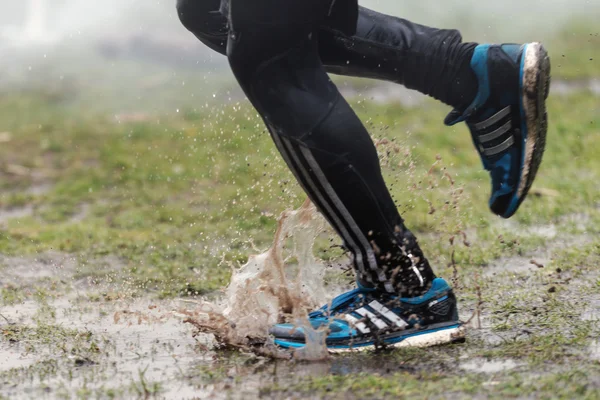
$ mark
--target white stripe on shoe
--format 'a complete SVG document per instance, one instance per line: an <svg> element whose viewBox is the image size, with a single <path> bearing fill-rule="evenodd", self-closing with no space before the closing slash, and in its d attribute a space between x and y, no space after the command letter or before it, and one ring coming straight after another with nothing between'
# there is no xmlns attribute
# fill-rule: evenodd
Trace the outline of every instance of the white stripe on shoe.
<svg viewBox="0 0 600 400"><path fill-rule="evenodd" d="M355 312L367 318L381 330L389 328L389 326L375 314L364 308L360 308L355 311Z"/></svg>
<svg viewBox="0 0 600 400"><path fill-rule="evenodd" d="M375 300L368 304L370 307L388 320L393 323L399 328L403 329L407 327L408 323L401 319L399 316L376 300Z"/></svg>
<svg viewBox="0 0 600 400"><path fill-rule="evenodd" d="M346 314L342 317L348 322L349 322L352 327L354 327L362 333L365 334L372 332L370 330L365 323L361 321L357 318L349 314Z"/></svg>

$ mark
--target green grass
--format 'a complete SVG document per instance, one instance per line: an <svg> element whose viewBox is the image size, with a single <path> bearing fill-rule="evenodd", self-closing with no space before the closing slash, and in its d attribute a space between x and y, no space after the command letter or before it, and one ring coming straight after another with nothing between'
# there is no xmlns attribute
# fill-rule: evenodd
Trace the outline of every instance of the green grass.
<svg viewBox="0 0 600 400"><path fill-rule="evenodd" d="M573 371L550 374L540 379L531 378L524 380L519 374L504 373L494 376L492 380L484 374L473 374L461 376L445 373L412 374L407 372L382 376L377 374L363 373L350 376L338 376L334 375L309 379L291 387L276 386L262 391L266 398L273 394L294 395L311 395L330 399L391 398L455 398L468 399L477 395L487 398L521 398L529 396L537 397L539 396L563 399L576 398L594 399L600 395L600 390L588 386L591 378L598 370L573 369Z"/></svg>
<svg viewBox="0 0 600 400"><path fill-rule="evenodd" d="M10 255L34 254L52 249L94 258L110 254L122 258L130 272L145 288L158 290L166 296L211 292L227 283L230 263L243 262L250 248L250 240L261 248L269 243L277 214L287 208L298 207L305 198L281 160L255 113L245 105L229 109L225 115L216 107L138 123L118 123L107 117L90 115L79 118L32 97L0 97L3 128L13 133L10 140L0 148L2 183L1 206L7 209L29 205L34 208L31 216L7 221L0 233L0 252ZM421 241L436 264L443 265L449 261L450 247L455 247L458 264L484 265L496 258L526 252L543 244L544 237L520 234L518 230L504 229L486 208L489 184L465 127L445 128L440 123L447 108L428 102L426 107L415 109L358 104L357 112L367 121L375 140L386 140L379 147L387 181L408 226L423 237ZM597 218L596 205L600 200L597 186L589 183L599 181L600 121L597 111L597 99L584 93L550 99L549 110L551 122L546 155L534 188L555 192L555 196L531 196L514 219L523 226L558 223L565 217L584 209ZM462 232L477 232L477 239L466 237L475 246L450 245L448 240ZM27 192L28 187L43 182L52 184L46 193ZM23 175L11 173L16 167L28 171ZM203 279L204 271L210 271L210 279Z"/></svg>
<svg viewBox="0 0 600 400"><path fill-rule="evenodd" d="M92 364L98 359L101 352L99 345L104 345L104 343L98 343L91 332L87 331L80 331L42 322L38 322L37 326L25 326L16 324L5 327L0 331L0 342L9 343L12 345L21 345L26 353L46 352L51 357L58 357L62 355L70 357L72 364L75 365ZM15 370L3 374L11 374Z"/></svg>
<svg viewBox="0 0 600 400"><path fill-rule="evenodd" d="M595 23L591 21L579 20L567 23L548 43L548 49L551 55L553 63L553 73L555 77L566 79L575 80L593 77L598 77L600 73L600 31Z"/></svg>
<svg viewBox="0 0 600 400"><path fill-rule="evenodd" d="M0 372L0 383L67 398L159 397L178 384L235 395L281 398L315 396L319 398L489 397L596 398L600 395L598 357L588 350L599 333L598 319L589 317L599 296L600 230L600 119L598 98L586 91L549 98L550 126L547 151L531 195L516 216L506 223L488 211L489 181L464 126L448 128L440 123L449 109L430 100L415 108L359 102L352 104L376 140L386 181L407 224L415 233L438 274L452 280L460 300L462 319L474 318L467 343L425 350L414 349L335 358L320 365L272 361L237 353L211 352L199 342L191 357L198 358L197 364L171 378L154 379L142 366L129 382L112 384L111 377L121 360L104 334L69 327L57 321L91 311L100 319L121 310L124 301L211 297L228 283L232 268L271 243L277 217L283 210L300 207L305 197L275 149L259 118L246 102L197 102L191 95L177 101L175 106L139 101L133 109L147 110L137 122L113 115L110 102L92 99L109 89L83 86L30 89L0 93L0 180L0 256L0 275L0 350L16 348L37 358L32 365ZM552 53L565 52L565 63L555 62L555 76L583 80L597 73L583 60L598 48L595 36L582 42L589 25L581 24L580 30L570 28L549 46ZM73 270L63 269L67 281L60 276L19 278L10 257L32 260L50 252L74 256ZM340 241L328 230L318 240L316 252L326 260L336 260L342 253L330 247ZM461 369L464 361L517 362L517 367L491 372ZM167 81L158 80L146 96L164 93L165 104L178 93ZM19 321L16 312L21 304L36 306L30 321ZM513 268L512 263L542 257L545 265ZM140 359L156 351L132 346ZM79 306L68 310L58 303L65 298ZM346 280L337 272L327 272L332 282ZM136 72L132 65L126 74L133 80ZM555 229L558 235L547 235L548 228ZM5 219L5 213L22 216Z"/></svg>
<svg viewBox="0 0 600 400"><path fill-rule="evenodd" d="M281 383L263 383L258 386L262 397L282 398L313 393L322 398L405 397L468 397L477 394L493 397L545 396L567 398L571 392L588 399L598 396L598 361L585 355L591 340L599 335L597 320L584 319L590 296L598 296L598 274L593 272L600 261L598 230L600 195L597 183L600 173L597 98L583 92L567 97L551 97L549 104L551 120L547 152L532 194L512 222L503 222L489 213L486 206L489 184L465 127L445 128L440 123L447 109L432 102L415 109L364 103L354 105L377 141L386 180L408 225L414 230L438 273L452 279L462 303L462 317L466 320L479 308L483 315L484 330L472 330L467 344L424 351L391 352L384 370L379 363L347 374L312 374L296 380L292 372L280 372ZM51 250L76 255L78 262L73 279L92 279L97 282L118 282L121 288L79 296L79 301L102 304L130 296L172 298L210 294L227 284L231 266L244 261L254 246L265 248L272 238L276 214L300 205L304 199L255 114L246 104L231 107L226 114L212 107L202 110L183 109L180 113L145 122L119 123L103 114L76 116L70 111L30 95L1 97L0 112L12 138L0 148L2 188L0 203L5 210L28 206L32 215L5 221L0 229L0 253L8 256L31 257ZM60 360L66 356L106 363L92 335L53 326L57 311L52 302L72 290L67 282L41 278L26 285L8 284L0 289L3 306L14 306L31 299L40 307L33 326L13 325L3 329L5 343L22 343L32 354L50 348L61 362L52 365L43 360L27 368L4 372L4 379L48 379L70 373L73 363ZM246 369L232 382L229 373L236 357L225 356L224 365L203 364L180 379L200 385L226 385L232 393L240 392L246 380L263 379L265 369ZM163 382L145 380L144 374L127 386L104 385L101 379L77 386L78 397L161 396ZM459 359L503 361L519 360L520 367L494 373L465 372L455 366ZM518 272L498 270L494 263L516 257L526 260L546 248L550 251L545 267ZM340 252L328 251L330 232L319 241L318 253L335 258ZM554 225L561 235L552 240L536 227ZM71 396L73 385L53 387L54 393ZM381 360L382 355L365 355L366 359ZM44 190L29 189L43 184Z"/></svg>

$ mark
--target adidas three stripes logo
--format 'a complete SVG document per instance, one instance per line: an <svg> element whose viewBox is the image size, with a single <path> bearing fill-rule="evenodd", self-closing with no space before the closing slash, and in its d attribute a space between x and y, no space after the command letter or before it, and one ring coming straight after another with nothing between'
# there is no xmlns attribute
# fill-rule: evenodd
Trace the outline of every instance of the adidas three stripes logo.
<svg viewBox="0 0 600 400"><path fill-rule="evenodd" d="M368 306L360 308L351 313L344 315L344 319L347 321L360 332L364 334L370 333L372 331L364 321L368 320L379 330L383 330L392 327L402 329L406 328L408 324L392 311L376 300L374 300L368 304Z"/></svg>
<svg viewBox="0 0 600 400"><path fill-rule="evenodd" d="M480 152L489 157L498 155L512 146L515 142L511 129L512 125L511 114L512 110L509 105L487 119L478 123L468 125L477 132L476 139Z"/></svg>

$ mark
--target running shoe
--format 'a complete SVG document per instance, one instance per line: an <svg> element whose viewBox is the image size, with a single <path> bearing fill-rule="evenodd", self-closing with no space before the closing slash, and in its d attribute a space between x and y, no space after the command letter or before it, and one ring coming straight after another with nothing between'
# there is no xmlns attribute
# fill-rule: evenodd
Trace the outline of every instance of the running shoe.
<svg viewBox="0 0 600 400"><path fill-rule="evenodd" d="M539 42L520 45L511 44L495 45L482 44L475 48L471 63L471 67L475 74L479 83L477 97L464 112L453 110L444 121L448 126L465 121L470 129L473 141L483 163L484 168L490 172L492 183L492 192L489 202L490 209L496 214L509 219L517 210L525 198L534 180L542 159L545 147L547 127L547 115L545 102L548 96L550 81L550 62L547 52Z"/></svg>
<svg viewBox="0 0 600 400"><path fill-rule="evenodd" d="M309 314L309 322L314 330L328 330L326 345L329 351L333 353L357 350L366 350L384 347L425 347L465 340L465 330L458 318L456 299L452 290L445 280L436 278L428 292L421 296L413 298L401 298L379 290L360 287L337 297L331 303ZM305 329L291 324L276 324L270 331L276 345L290 350L305 347Z"/></svg>

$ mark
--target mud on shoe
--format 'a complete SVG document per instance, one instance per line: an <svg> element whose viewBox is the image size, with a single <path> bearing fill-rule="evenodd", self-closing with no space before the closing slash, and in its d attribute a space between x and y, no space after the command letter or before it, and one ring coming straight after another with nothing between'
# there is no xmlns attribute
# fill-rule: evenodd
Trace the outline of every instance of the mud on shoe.
<svg viewBox="0 0 600 400"><path fill-rule="evenodd" d="M359 288L341 295L334 299L331 304L309 314L309 321L313 329L324 329L329 331L326 340L327 349L332 353L349 351L366 350L382 347L425 347L465 340L465 330L458 319L455 296L445 280L438 278L433 281L430 291L419 297L411 298L401 298L373 289ZM272 327L270 331L276 345L284 348L293 349L305 347L305 329L289 324L279 324Z"/></svg>
<svg viewBox="0 0 600 400"><path fill-rule="evenodd" d="M470 129L473 141L483 163L484 168L490 172L492 183L492 192L489 205L493 212L505 218L510 218L517 210L525 198L534 180L541 162L545 147L547 127L547 116L545 102L549 92L550 76L550 62L547 52L540 43L531 43L523 45L508 44L500 45L480 45L475 48L471 63L471 67L477 77L478 83L478 92L473 102L464 112L453 110L444 121L448 126L465 121Z"/></svg>

